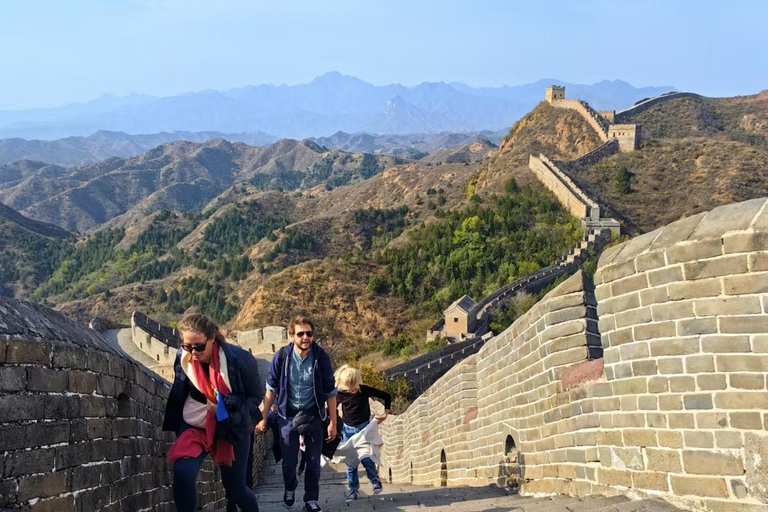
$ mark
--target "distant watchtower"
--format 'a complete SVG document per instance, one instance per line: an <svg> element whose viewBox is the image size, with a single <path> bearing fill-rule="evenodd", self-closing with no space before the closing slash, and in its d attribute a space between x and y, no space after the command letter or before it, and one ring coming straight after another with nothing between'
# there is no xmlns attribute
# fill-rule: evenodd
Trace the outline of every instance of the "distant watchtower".
<svg viewBox="0 0 768 512"><path fill-rule="evenodd" d="M561 86L552 85L546 89L546 94L545 98L548 103L552 104L554 100L560 100L565 99L565 87Z"/></svg>

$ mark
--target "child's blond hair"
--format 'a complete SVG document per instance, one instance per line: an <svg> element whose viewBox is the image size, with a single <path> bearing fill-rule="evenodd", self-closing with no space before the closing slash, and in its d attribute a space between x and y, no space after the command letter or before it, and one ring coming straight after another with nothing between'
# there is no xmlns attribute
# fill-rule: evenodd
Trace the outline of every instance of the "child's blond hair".
<svg viewBox="0 0 768 512"><path fill-rule="evenodd" d="M346 392L356 392L362 384L362 377L359 370L349 365L343 365L334 374L336 386L339 391Z"/></svg>

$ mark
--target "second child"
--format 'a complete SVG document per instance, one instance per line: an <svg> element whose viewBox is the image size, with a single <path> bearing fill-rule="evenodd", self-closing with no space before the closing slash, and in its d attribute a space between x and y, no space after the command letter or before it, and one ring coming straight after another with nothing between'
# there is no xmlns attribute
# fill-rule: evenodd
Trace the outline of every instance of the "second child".
<svg viewBox="0 0 768 512"><path fill-rule="evenodd" d="M383 391L364 385L360 371L348 365L344 365L336 371L335 376L338 403L342 409L342 422L343 442L347 440L365 428L370 423L371 413L369 402L369 398L378 398L384 401L385 414L373 418L380 423L386 419L391 407L391 395ZM375 464L370 458L366 457L360 460L372 485L374 494L381 494L383 487ZM347 503L358 499L359 480L357 467L347 467L347 476L349 489L346 499Z"/></svg>

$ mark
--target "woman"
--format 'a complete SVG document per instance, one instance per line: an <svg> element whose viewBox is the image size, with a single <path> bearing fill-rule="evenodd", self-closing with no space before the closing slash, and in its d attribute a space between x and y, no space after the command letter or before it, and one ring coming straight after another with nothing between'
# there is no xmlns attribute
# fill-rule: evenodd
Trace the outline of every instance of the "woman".
<svg viewBox="0 0 768 512"><path fill-rule="evenodd" d="M376 416L375 419L380 423L387 418L391 405L391 395L385 392L362 384L362 377L359 370L348 365L344 365L336 371L335 375L338 402L342 410L342 425L343 441L347 441L351 437L364 429L370 422L371 414L369 402L369 398L378 398L384 400L385 413L381 416ZM365 469L374 494L382 493L382 483L378 475L376 464L367 456L360 461ZM358 499L359 480L357 467L347 467L347 476L349 489L346 499L347 503Z"/></svg>
<svg viewBox="0 0 768 512"><path fill-rule="evenodd" d="M217 325L203 314L193 314L184 316L178 326L182 341L174 366L175 378L168 398L163 429L176 432L178 437L167 454L174 464L173 494L178 512L193 512L197 510L197 495L195 481L201 465L208 454L212 456L214 463L221 468L221 476L228 498L235 502L244 512L258 512L257 498L246 485L246 468L249 453L252 449L251 434L255 426L261 419L259 408L263 395L263 387L260 383L256 360L247 352L226 342Z"/></svg>

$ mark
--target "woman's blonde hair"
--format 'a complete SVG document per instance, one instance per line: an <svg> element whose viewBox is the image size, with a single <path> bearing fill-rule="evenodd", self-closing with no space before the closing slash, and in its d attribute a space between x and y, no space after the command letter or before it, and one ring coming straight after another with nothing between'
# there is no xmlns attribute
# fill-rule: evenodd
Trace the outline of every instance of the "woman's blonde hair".
<svg viewBox="0 0 768 512"><path fill-rule="evenodd" d="M349 365L343 365L334 374L336 386L338 390L344 392L357 391L362 384L362 377L359 370Z"/></svg>
<svg viewBox="0 0 768 512"><path fill-rule="evenodd" d="M207 339L215 338L219 342L223 342L225 338L222 332L217 324L205 315L197 313L185 315L177 325L179 331L203 333Z"/></svg>

